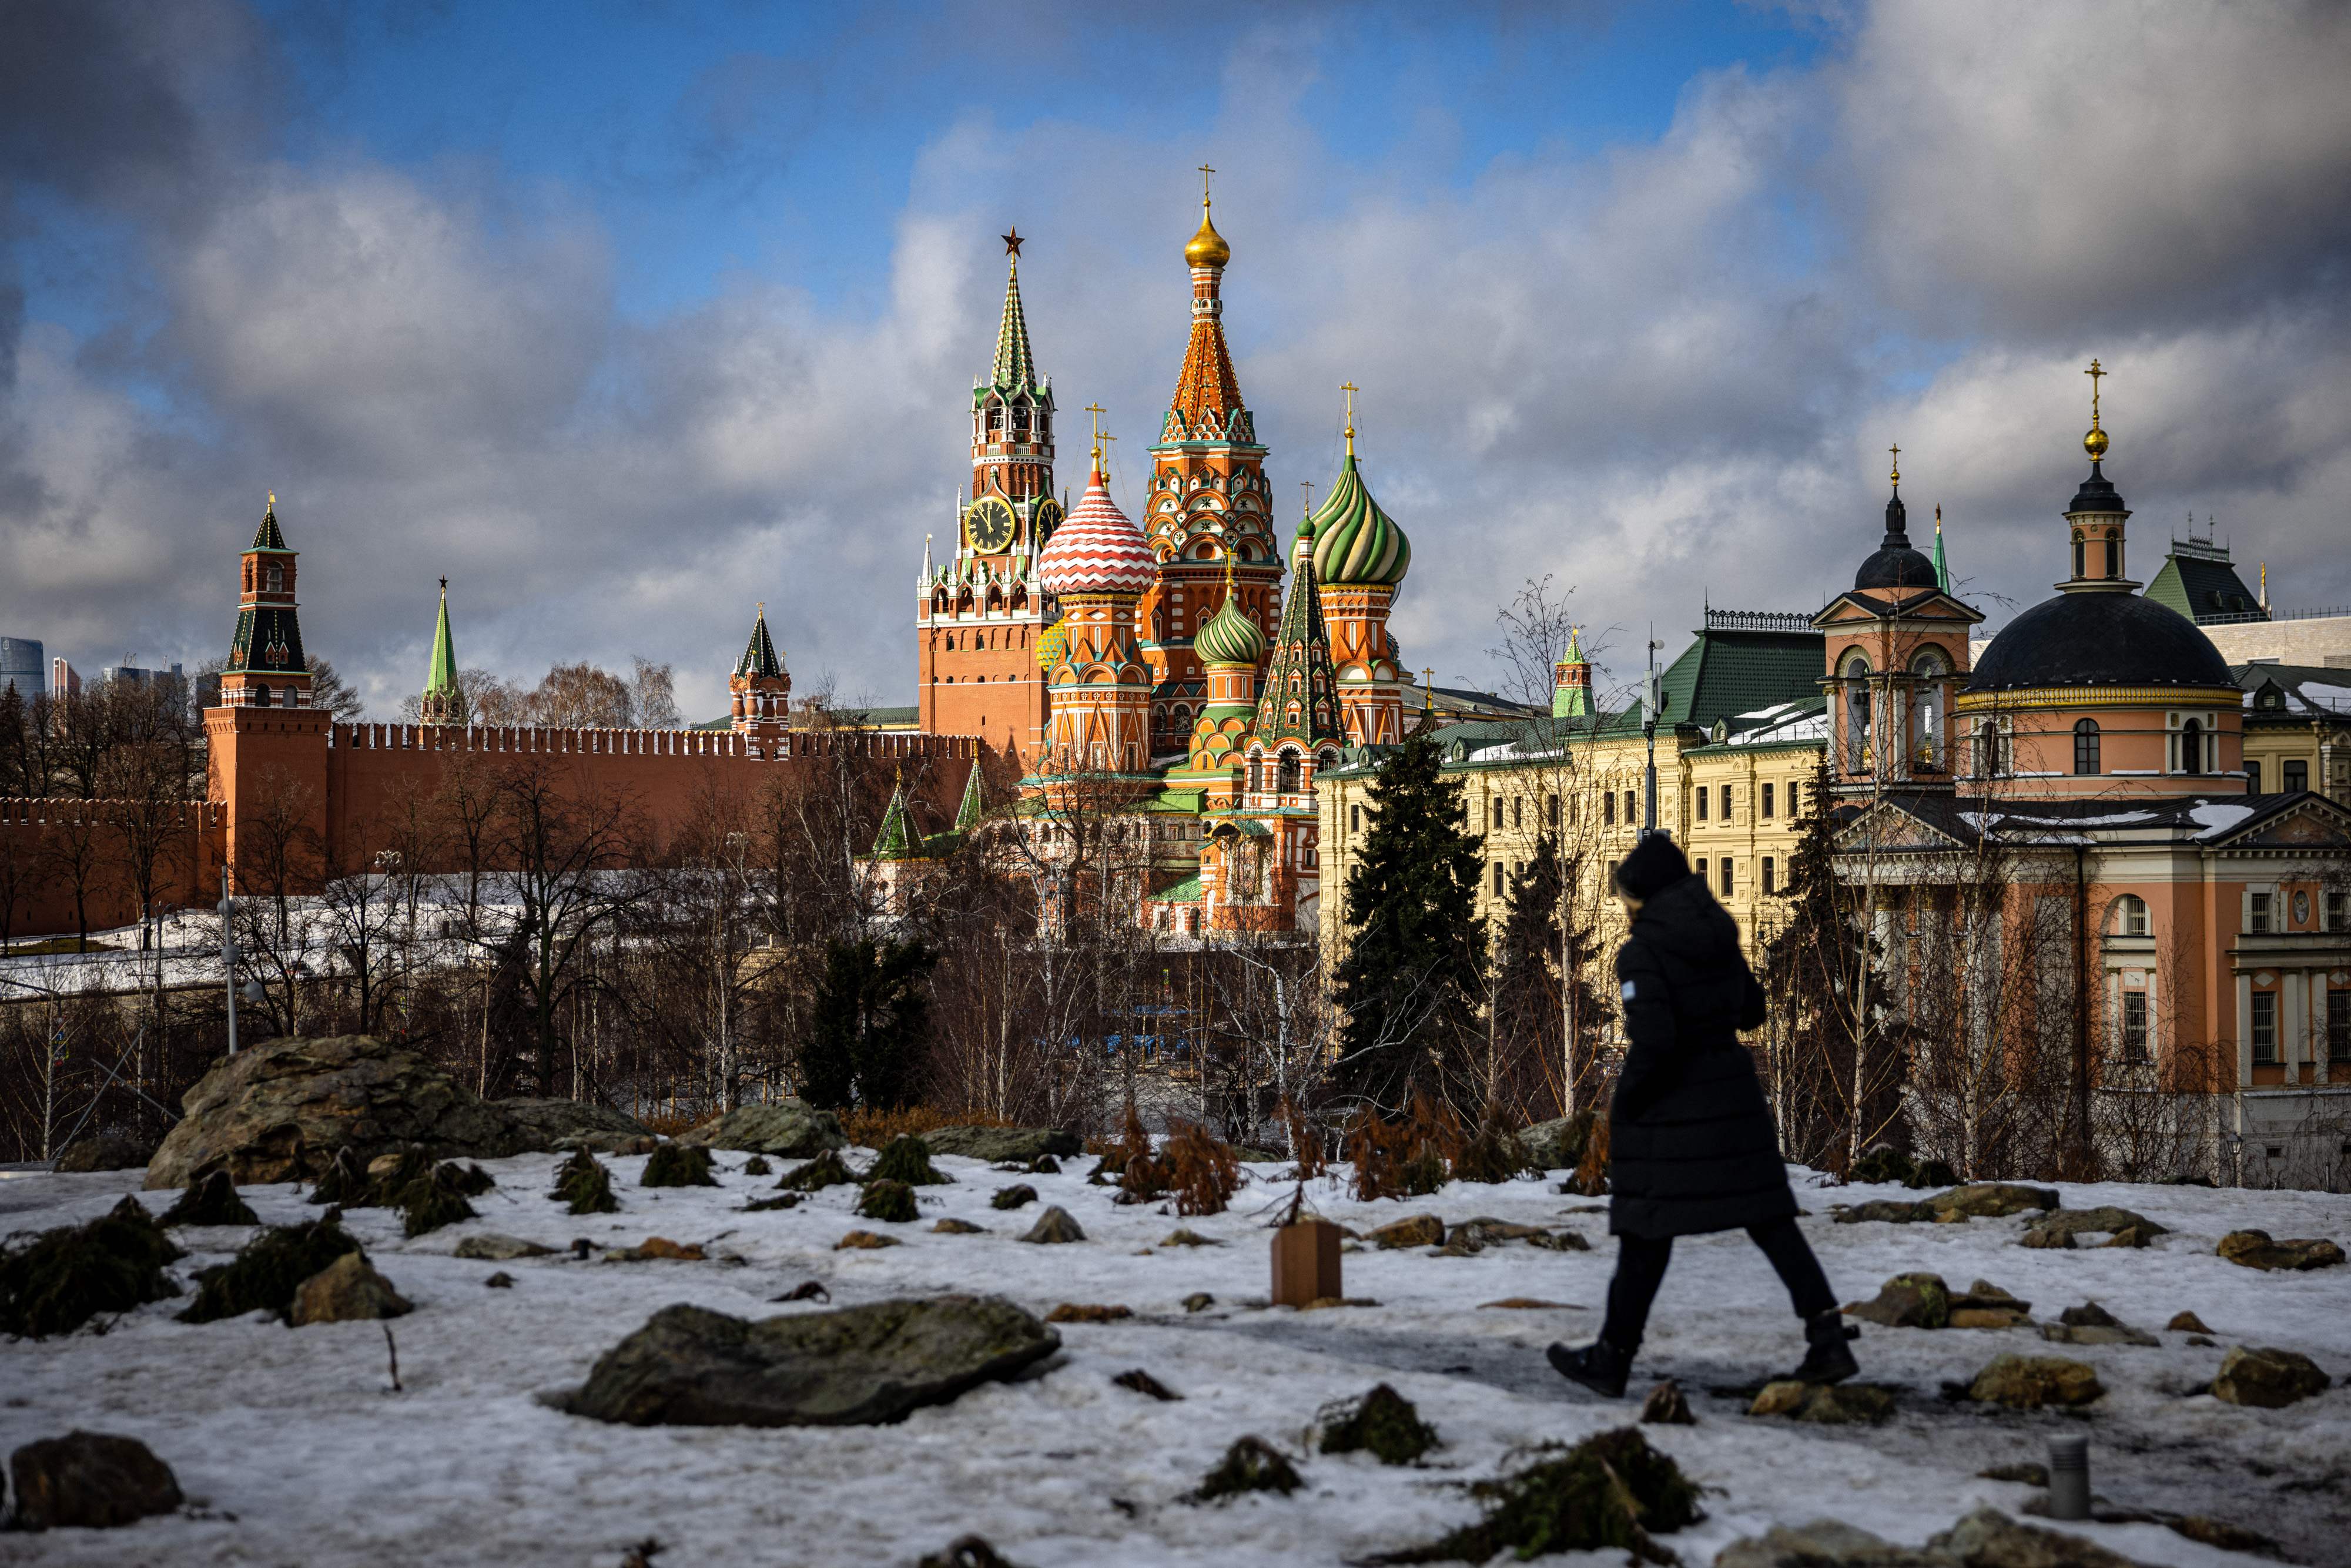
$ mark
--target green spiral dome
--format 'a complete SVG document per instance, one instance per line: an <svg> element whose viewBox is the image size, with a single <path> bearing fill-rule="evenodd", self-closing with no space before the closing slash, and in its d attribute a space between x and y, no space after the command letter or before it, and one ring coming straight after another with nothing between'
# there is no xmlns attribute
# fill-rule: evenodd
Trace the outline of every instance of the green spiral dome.
<svg viewBox="0 0 2351 1568"><path fill-rule="evenodd" d="M1217 612L1197 630L1194 639L1194 652L1199 659L1207 664L1255 664L1263 655L1269 643L1263 632L1254 622L1241 612L1228 579L1225 599Z"/></svg>
<svg viewBox="0 0 2351 1568"><path fill-rule="evenodd" d="M1405 532L1375 502L1362 480L1355 455L1350 451L1338 481L1309 520L1312 541L1312 556L1317 581L1327 586L1395 586L1407 575L1411 549Z"/></svg>

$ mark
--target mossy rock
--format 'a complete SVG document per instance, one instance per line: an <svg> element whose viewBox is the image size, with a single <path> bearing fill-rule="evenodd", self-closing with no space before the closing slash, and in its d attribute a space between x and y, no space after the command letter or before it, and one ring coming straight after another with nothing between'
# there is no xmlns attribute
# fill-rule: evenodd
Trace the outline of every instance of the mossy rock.
<svg viewBox="0 0 2351 1568"><path fill-rule="evenodd" d="M164 1227L252 1226L260 1223L257 1214L239 1197L229 1171L222 1167L193 1181L159 1221Z"/></svg>
<svg viewBox="0 0 2351 1568"><path fill-rule="evenodd" d="M1505 1183L1533 1168L1533 1155L1517 1136L1491 1124L1479 1127L1453 1163L1452 1175L1456 1179L1480 1184Z"/></svg>
<svg viewBox="0 0 2351 1568"><path fill-rule="evenodd" d="M1024 1184L1016 1184L996 1191L991 1199L991 1207L999 1210L1013 1210L1038 1200L1039 1195L1033 1187Z"/></svg>
<svg viewBox="0 0 2351 1568"><path fill-rule="evenodd" d="M858 1185L862 1179L850 1170L836 1151L825 1150L783 1176L776 1184L777 1190L811 1192L838 1185Z"/></svg>
<svg viewBox="0 0 2351 1568"><path fill-rule="evenodd" d="M2049 1406L2077 1406L2095 1402L2105 1392L2094 1368L2084 1363L2065 1358L2005 1354L1995 1358L1970 1383L1966 1397L1981 1403L1996 1403L2016 1409L2038 1409Z"/></svg>
<svg viewBox="0 0 2351 1568"><path fill-rule="evenodd" d="M868 1176L868 1180L891 1180L911 1186L951 1185L954 1178L931 1166L929 1147L922 1138L908 1134L897 1137L883 1151Z"/></svg>
<svg viewBox="0 0 2351 1568"><path fill-rule="evenodd" d="M568 1205L570 1215L618 1212L620 1207L611 1186L610 1173L586 1149L580 1149L569 1156L558 1169L552 1197Z"/></svg>
<svg viewBox="0 0 2351 1568"><path fill-rule="evenodd" d="M1869 1301L1848 1305L1843 1310L1849 1316L1884 1326L1905 1326L1933 1330L1949 1325L1952 1295L1941 1276L1928 1271L1896 1275L1886 1281L1876 1298Z"/></svg>
<svg viewBox="0 0 2351 1568"><path fill-rule="evenodd" d="M185 1256L136 1199L126 1196L110 1212L81 1226L50 1229L18 1246L0 1249L0 1333L14 1337L39 1338L68 1333L98 1315L120 1312L180 1293L163 1268Z"/></svg>
<svg viewBox="0 0 2351 1568"><path fill-rule="evenodd" d="M1808 1384L1792 1380L1781 1380L1766 1385L1751 1404L1748 1414L1756 1416L1785 1416L1800 1421L1823 1425L1880 1425L1894 1415L1897 1405L1895 1391L1887 1386L1851 1383L1834 1385Z"/></svg>
<svg viewBox="0 0 2351 1568"><path fill-rule="evenodd" d="M1636 1561L1672 1565L1678 1558L1652 1539L1700 1521L1699 1487L1682 1474L1673 1458L1651 1448L1636 1427L1604 1432L1571 1447L1549 1443L1534 1450L1536 1457L1509 1476L1474 1484L1470 1490L1486 1510L1486 1518L1428 1545L1369 1560L1379 1563L1485 1562L1507 1552L1522 1561L1552 1553L1583 1551L1625 1550Z"/></svg>
<svg viewBox="0 0 2351 1568"><path fill-rule="evenodd" d="M1273 1447L1256 1436L1245 1436L1230 1445L1218 1465L1209 1471L1190 1499L1203 1503L1225 1497L1254 1492L1273 1492L1287 1497L1304 1483L1288 1458Z"/></svg>
<svg viewBox="0 0 2351 1568"><path fill-rule="evenodd" d="M639 1185L650 1187L718 1186L713 1173L714 1159L709 1148L669 1143L657 1147L648 1160Z"/></svg>
<svg viewBox="0 0 2351 1568"><path fill-rule="evenodd" d="M855 1211L861 1218L889 1223L910 1223L919 1217L913 1188L904 1182L884 1178L870 1181L863 1189Z"/></svg>
<svg viewBox="0 0 2351 1568"><path fill-rule="evenodd" d="M1359 1397L1327 1407L1317 1419L1321 1431L1320 1451L1330 1454L1368 1451L1385 1465L1403 1465L1416 1462L1438 1441L1435 1427L1418 1419L1416 1406L1384 1382Z"/></svg>
<svg viewBox="0 0 2351 1568"><path fill-rule="evenodd" d="M747 1176L763 1176L772 1174L773 1168L770 1163L763 1155L753 1155L741 1168L741 1173Z"/></svg>
<svg viewBox="0 0 2351 1568"><path fill-rule="evenodd" d="M330 1220L321 1220L266 1228L248 1242L231 1264L201 1271L196 1300L178 1315L181 1322L202 1323L265 1310L287 1320L299 1287L346 1253L361 1251L358 1242Z"/></svg>

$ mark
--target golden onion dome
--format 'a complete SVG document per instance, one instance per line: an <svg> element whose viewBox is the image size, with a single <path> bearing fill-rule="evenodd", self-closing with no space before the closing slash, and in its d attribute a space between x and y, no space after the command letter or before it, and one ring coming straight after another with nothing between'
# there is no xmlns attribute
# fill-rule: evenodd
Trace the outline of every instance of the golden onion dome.
<svg viewBox="0 0 2351 1568"><path fill-rule="evenodd" d="M1185 256L1188 265L1195 267L1223 267L1229 260L1230 247L1214 226L1207 201L1204 199L1202 225L1185 248Z"/></svg>

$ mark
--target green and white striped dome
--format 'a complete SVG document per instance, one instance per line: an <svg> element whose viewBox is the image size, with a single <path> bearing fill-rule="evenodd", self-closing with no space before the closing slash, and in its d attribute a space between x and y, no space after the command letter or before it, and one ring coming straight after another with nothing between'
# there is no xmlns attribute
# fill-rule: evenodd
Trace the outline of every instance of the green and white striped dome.
<svg viewBox="0 0 2351 1568"><path fill-rule="evenodd" d="M1362 479L1351 443L1343 471L1326 498L1307 521L1312 540L1312 557L1317 580L1324 586L1396 586L1409 570L1410 544L1403 529L1376 504Z"/></svg>
<svg viewBox="0 0 2351 1568"><path fill-rule="evenodd" d="M1205 664L1255 664L1262 658L1269 644L1262 629L1240 611L1233 587L1233 577L1228 566L1224 601L1218 611L1196 632L1193 643L1195 654Z"/></svg>

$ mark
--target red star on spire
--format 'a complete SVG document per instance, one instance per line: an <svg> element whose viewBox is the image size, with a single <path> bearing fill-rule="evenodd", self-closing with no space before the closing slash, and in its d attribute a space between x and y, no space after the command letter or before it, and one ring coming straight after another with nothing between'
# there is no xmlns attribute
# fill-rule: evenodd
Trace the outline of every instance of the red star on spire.
<svg viewBox="0 0 2351 1568"><path fill-rule="evenodd" d="M1023 241L1015 225L1010 232L1001 236L1007 247L1008 255L1018 257Z"/></svg>

